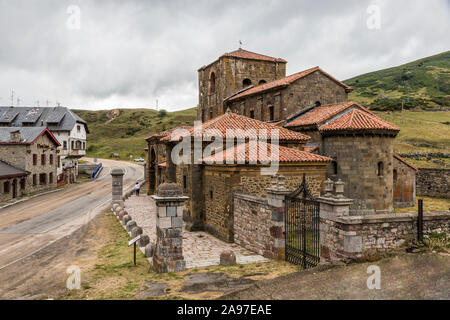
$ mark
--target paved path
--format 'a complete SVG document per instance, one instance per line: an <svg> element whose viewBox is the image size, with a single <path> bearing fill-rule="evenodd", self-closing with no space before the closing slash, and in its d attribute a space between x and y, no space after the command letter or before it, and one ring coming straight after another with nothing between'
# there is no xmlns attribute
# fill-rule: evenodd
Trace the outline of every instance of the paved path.
<svg viewBox="0 0 450 320"><path fill-rule="evenodd" d="M219 265L220 259L220 253L225 250L233 250L236 255L237 263L241 264L264 261L267 261L267 259L243 248L233 243L226 243L205 232L189 232L184 229L183 238L183 254L185 258L187 268L202 267L213 265ZM156 211L155 202L148 196L141 195L140 197L133 196L126 200L125 205L126 210L132 218L143 230L143 232L149 236L151 242L156 243Z"/></svg>
<svg viewBox="0 0 450 320"><path fill-rule="evenodd" d="M36 197L19 203L0 210L0 272L5 267L31 254L56 240L69 234L92 219L98 213L105 209L109 204L111 197L111 181L110 170L114 167L120 167L125 170L124 183L125 188L129 188L139 179L143 178L143 167L125 162L106 160L100 160L105 165L99 177L94 181L80 184L52 193Z"/></svg>
<svg viewBox="0 0 450 320"><path fill-rule="evenodd" d="M397 256L375 262L353 264L341 267L337 267L323 271L312 269L269 280L263 280L256 283L249 288L226 295L222 299L268 299L272 300L309 299L319 300L328 299L366 299L370 300L379 299L437 299L450 300L450 255L445 253L408 254L402 253ZM367 272L370 265L378 266L380 271L380 289L368 289L367 284L368 277L373 274Z"/></svg>

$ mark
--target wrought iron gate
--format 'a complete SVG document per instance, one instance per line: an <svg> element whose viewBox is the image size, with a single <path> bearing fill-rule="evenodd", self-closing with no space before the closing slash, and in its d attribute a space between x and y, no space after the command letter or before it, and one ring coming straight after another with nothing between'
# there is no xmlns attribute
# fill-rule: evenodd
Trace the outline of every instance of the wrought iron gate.
<svg viewBox="0 0 450 320"><path fill-rule="evenodd" d="M286 261L302 266L305 269L316 266L320 261L320 241L319 224L320 220L319 209L319 203L309 191L304 174L302 183L298 189L286 197L285 205L286 207L285 230L286 239L285 250Z"/></svg>

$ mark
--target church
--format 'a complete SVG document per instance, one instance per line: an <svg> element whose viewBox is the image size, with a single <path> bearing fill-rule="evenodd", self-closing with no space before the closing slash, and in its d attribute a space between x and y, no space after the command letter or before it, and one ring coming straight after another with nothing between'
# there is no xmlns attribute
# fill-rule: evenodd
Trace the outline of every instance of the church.
<svg viewBox="0 0 450 320"><path fill-rule="evenodd" d="M196 120L202 120L201 133L213 130L224 136L227 129L239 129L263 128L268 131L277 129L280 134L279 174L284 176L290 189L295 190L304 174L315 196L322 193L324 179L341 180L346 183L345 196L354 200L349 213L355 215L393 212L394 207L413 205L415 200L415 176L417 169L394 153L393 143L400 129L383 120L359 103L347 100L352 88L318 67L314 67L286 76L286 60L239 49L232 52L222 54L218 59L198 69L199 103ZM206 230L226 241L233 242L233 191L245 189L250 195L260 196L270 183L270 176L260 175L259 166L246 160L238 164L216 164L210 160L227 158L229 154L249 154L248 143L252 140L261 140L259 136L245 137L245 145L233 146L234 150L225 150L197 163L175 165L170 156L175 145L181 141L182 136L173 134L176 129L184 130L184 136L195 136L193 127L176 128L147 137L148 149L146 176L149 187L149 194L153 194L159 184L166 181L178 183L190 199L186 207L184 218L191 230Z"/></svg>

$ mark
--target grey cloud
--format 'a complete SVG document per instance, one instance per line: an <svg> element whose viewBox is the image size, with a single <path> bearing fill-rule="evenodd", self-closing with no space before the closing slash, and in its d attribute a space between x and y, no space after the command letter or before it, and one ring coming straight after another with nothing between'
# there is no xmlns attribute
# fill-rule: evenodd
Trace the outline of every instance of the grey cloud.
<svg viewBox="0 0 450 320"><path fill-rule="evenodd" d="M167 110L176 110L197 105L197 68L214 60L223 53L237 49L239 40L243 40L245 49L288 59L288 74L313 66L319 65L341 80L363 73L396 65L449 49L450 13L449 2L444 0L419 1L375 1L277 1L273 0L253 1L92 1L52 1L0 0L0 105L9 103L10 90L14 89L25 104L30 105L39 100L59 101L72 108L111 108L121 106L152 106L157 98ZM381 30L370 30L366 28L367 8L371 3L381 6ZM66 28L67 7L74 4L81 8L81 30L71 31Z"/></svg>

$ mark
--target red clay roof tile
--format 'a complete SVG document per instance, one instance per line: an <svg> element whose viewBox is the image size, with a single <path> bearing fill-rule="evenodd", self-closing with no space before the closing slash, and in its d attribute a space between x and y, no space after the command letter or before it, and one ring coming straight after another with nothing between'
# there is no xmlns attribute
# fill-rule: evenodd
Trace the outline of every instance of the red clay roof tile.
<svg viewBox="0 0 450 320"><path fill-rule="evenodd" d="M403 158L398 155L399 154L394 153L394 158L395 158L402 162L406 165L410 167L416 171L417 173L419 170L419 169L407 161Z"/></svg>
<svg viewBox="0 0 450 320"><path fill-rule="evenodd" d="M282 146L278 146L278 157L276 153L276 149L273 149L274 153L272 157L272 149L277 147L269 143L255 141L253 142L248 142L237 145L202 159L206 164L219 163L227 164L231 163L236 164L256 164L267 163L271 161L277 163L305 163L303 162L319 163L329 162L333 159L324 156L318 155L292 148Z"/></svg>
<svg viewBox="0 0 450 320"><path fill-rule="evenodd" d="M319 71L333 80L342 86L347 90L351 91L352 88L341 82L322 70L318 67L311 68L294 74L281 79L276 80L250 88L247 90L233 96L227 99L227 101L232 101L248 96L255 94L264 92L272 89L290 85L293 82L310 74L314 72Z"/></svg>
<svg viewBox="0 0 450 320"><path fill-rule="evenodd" d="M354 109L340 116L336 119L326 124L322 125L319 129L321 131L330 131L343 130L347 131L370 130L380 130L399 131L399 128L383 120L377 116L371 113L366 112L359 109Z"/></svg>
<svg viewBox="0 0 450 320"><path fill-rule="evenodd" d="M273 124L250 118L245 116L227 112L224 114L205 122L198 128L191 127L187 133L191 136L202 134L204 139L208 139L217 136L221 136L225 138L227 134L235 133L237 138L244 138L253 140L258 139L263 139L265 133L267 136L267 140L271 139L272 129L274 134L278 133L278 137L280 141L299 141L306 142L311 138L304 134L273 125ZM168 135L162 138L161 141L179 141L183 136L183 134L174 136Z"/></svg>
<svg viewBox="0 0 450 320"><path fill-rule="evenodd" d="M276 62L283 63L287 63L287 61L283 59L279 58L276 58L256 53L242 49L239 49L234 51L226 53L223 54L222 57L234 57L246 59L259 60Z"/></svg>
<svg viewBox="0 0 450 320"><path fill-rule="evenodd" d="M316 124L320 124L329 119L333 117L343 111L351 107L356 106L364 110L370 114L370 111L359 104L353 101L344 102L335 104L325 105L313 108L292 121L287 123L284 127L296 127L307 126Z"/></svg>

